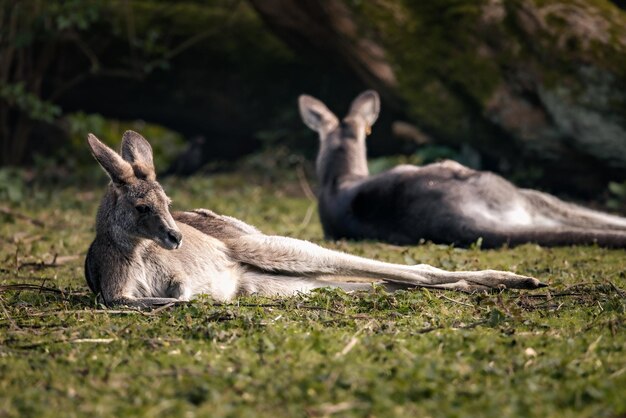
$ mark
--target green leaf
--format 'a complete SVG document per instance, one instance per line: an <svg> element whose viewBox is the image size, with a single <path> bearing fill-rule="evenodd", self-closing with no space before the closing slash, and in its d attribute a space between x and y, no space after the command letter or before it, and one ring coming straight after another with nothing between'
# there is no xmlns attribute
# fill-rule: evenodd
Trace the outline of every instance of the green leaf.
<svg viewBox="0 0 626 418"><path fill-rule="evenodd" d="M608 186L610 192L618 196L623 198L626 197L626 183L624 183L610 182Z"/></svg>

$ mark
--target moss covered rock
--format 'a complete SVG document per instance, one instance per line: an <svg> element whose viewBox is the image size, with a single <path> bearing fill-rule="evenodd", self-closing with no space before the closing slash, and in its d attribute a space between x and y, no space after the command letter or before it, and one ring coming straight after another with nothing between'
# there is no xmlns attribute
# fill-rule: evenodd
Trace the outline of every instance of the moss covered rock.
<svg viewBox="0 0 626 418"><path fill-rule="evenodd" d="M344 62L369 85L380 90L388 105L406 111L410 119L440 142L455 146L469 144L483 155L486 167L506 172L535 165L545 172L544 180L584 191L606 184L608 178L623 177L626 169L626 12L608 0L443 0L424 2L405 0L250 0L274 30L293 45L296 51L304 53L312 46Z"/></svg>

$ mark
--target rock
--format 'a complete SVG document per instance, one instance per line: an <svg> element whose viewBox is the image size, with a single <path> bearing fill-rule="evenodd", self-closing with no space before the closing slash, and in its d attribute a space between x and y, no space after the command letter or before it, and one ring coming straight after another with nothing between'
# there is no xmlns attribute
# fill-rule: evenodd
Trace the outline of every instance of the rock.
<svg viewBox="0 0 626 418"><path fill-rule="evenodd" d="M626 179L626 15L618 2L572 0L514 0L412 2L399 0L356 2L345 0L249 0L267 24L300 55L323 54L328 62L341 61L367 85L380 91L386 108L407 112L408 121L437 142L458 147L468 144L483 155L486 168L517 171L533 168L544 174L541 183L584 193L594 193L604 189L610 178Z"/></svg>

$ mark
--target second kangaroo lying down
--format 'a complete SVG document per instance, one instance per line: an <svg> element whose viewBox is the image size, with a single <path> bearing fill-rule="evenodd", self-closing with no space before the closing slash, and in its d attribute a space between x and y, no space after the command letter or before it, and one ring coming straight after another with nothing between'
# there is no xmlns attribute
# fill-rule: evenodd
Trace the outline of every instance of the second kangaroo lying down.
<svg viewBox="0 0 626 418"><path fill-rule="evenodd" d="M596 211L562 201L553 196L533 190L519 188L494 173L477 171L450 161L420 167L403 165L374 176L369 176L365 139L379 112L379 97L375 91L366 91L354 100L347 116L341 122L320 100L304 95L299 98L300 112L304 123L319 134L320 146L316 167L320 189L318 194L320 218L327 238L375 239L400 244L414 244L423 239L438 243L468 245L481 238L484 247L493 247L505 244L514 245L531 242L547 246L596 243L610 247L626 247L626 219Z"/></svg>
<svg viewBox="0 0 626 418"><path fill-rule="evenodd" d="M85 263L85 275L90 288L103 297L106 305L123 304L134 306L146 306L188 300L200 294L207 294L218 300L229 300L243 294L278 295L291 295L316 288L330 286L351 290L368 289L367 284L320 281L321 276L354 276L381 279L390 289L420 287L468 291L504 288L532 289L545 286L536 279L501 271L449 272L427 265L407 266L381 262L326 249L309 242L285 237L265 235L253 227L233 218L219 215L207 210L169 213L169 199L156 179L151 148L148 142L137 133L129 131L124 134L120 155L89 134L88 141L94 156L112 180L98 210L95 239L89 249Z"/></svg>

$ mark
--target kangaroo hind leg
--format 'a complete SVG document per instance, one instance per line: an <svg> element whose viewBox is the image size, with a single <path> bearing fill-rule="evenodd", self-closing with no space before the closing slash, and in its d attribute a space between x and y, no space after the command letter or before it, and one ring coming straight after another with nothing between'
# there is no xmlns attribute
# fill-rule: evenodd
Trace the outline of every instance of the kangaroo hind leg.
<svg viewBox="0 0 626 418"><path fill-rule="evenodd" d="M590 209L571 203L566 202L548 194L532 190L523 189L523 192L536 209L543 213L545 216L550 218L562 225L577 228L604 230L615 230L626 231L626 218Z"/></svg>
<svg viewBox="0 0 626 418"><path fill-rule="evenodd" d="M465 291L484 290L490 288L517 288L534 289L543 285L536 279L507 272L499 272L490 270L479 272L449 272L426 265L409 266L382 262L330 250L308 242L285 237L254 235L249 235L227 242L231 258L258 271L296 277L345 276L380 279L400 287L423 287L448 289ZM305 277L303 286L313 286Z"/></svg>

